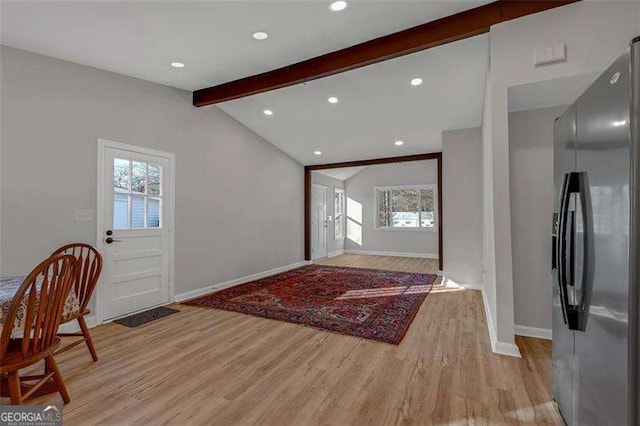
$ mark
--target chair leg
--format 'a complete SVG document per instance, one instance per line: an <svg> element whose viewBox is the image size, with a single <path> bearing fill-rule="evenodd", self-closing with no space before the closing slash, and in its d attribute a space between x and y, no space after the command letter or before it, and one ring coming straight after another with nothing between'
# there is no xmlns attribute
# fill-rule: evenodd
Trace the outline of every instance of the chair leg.
<svg viewBox="0 0 640 426"><path fill-rule="evenodd" d="M65 404L70 403L70 397L67 390L62 377L58 368L55 360L53 356L49 354L49 356L45 358L45 362L48 369L53 372L53 378L55 382L59 392Z"/></svg>
<svg viewBox="0 0 640 426"><path fill-rule="evenodd" d="M98 360L97 354L87 325L83 316L77 318L79 324L86 343L90 352L94 362Z"/></svg>
<svg viewBox="0 0 640 426"><path fill-rule="evenodd" d="M22 398L20 380L18 371L13 371L8 373L8 378L10 398L12 405L22 405Z"/></svg>

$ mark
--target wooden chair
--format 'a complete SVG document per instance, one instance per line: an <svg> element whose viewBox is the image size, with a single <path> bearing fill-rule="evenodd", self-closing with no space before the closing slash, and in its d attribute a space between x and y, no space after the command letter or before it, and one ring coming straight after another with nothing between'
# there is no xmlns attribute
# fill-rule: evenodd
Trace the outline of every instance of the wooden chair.
<svg viewBox="0 0 640 426"><path fill-rule="evenodd" d="M72 255L60 255L46 259L27 276L18 290L9 308L0 337L0 374L5 388L7 382L11 404L19 405L30 396L58 391L66 404L70 398L53 355L61 340L57 335L63 309L76 275L77 260ZM46 374L20 377L19 370L45 359ZM22 325L21 338L11 338L16 320ZM35 384L23 383L37 381Z"/></svg>
<svg viewBox="0 0 640 426"><path fill-rule="evenodd" d="M93 361L99 360L88 328L84 317L91 312L87 307L98 281L102 268L102 257L95 247L88 244L80 243L72 243L59 248L51 255L68 254L72 255L78 260L77 278L73 286L76 295L79 301L80 310L62 319L62 323L66 323L77 319L81 331L77 333L59 333L58 335L62 337L74 336L82 338L58 350L55 354L59 354L85 342L91 354Z"/></svg>

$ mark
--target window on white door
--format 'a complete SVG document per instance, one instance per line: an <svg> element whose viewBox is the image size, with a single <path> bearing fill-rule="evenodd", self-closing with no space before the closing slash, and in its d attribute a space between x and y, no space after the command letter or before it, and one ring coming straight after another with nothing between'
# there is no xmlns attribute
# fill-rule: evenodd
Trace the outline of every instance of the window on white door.
<svg viewBox="0 0 640 426"><path fill-rule="evenodd" d="M156 164L139 161L115 158L113 172L113 230L162 228L162 166Z"/></svg>
<svg viewBox="0 0 640 426"><path fill-rule="evenodd" d="M376 229L402 230L437 230L437 185L412 185L410 186L382 187L375 188L376 211L375 220Z"/></svg>
<svg viewBox="0 0 640 426"><path fill-rule="evenodd" d="M334 240L344 239L344 215L345 195L345 191L340 188L334 188Z"/></svg>

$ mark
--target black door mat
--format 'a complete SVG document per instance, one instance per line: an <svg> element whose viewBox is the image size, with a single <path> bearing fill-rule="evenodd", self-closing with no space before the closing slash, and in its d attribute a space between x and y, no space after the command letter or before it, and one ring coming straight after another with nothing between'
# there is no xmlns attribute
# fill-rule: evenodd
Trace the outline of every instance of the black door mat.
<svg viewBox="0 0 640 426"><path fill-rule="evenodd" d="M180 312L180 311L175 309L164 307L159 307L142 312L115 320L113 322L129 327L136 327L173 314Z"/></svg>

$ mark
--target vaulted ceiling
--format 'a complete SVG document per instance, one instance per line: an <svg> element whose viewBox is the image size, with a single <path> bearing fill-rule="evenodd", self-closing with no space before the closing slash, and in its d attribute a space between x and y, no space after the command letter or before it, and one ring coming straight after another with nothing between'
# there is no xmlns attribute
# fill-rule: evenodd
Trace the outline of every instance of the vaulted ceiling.
<svg viewBox="0 0 640 426"><path fill-rule="evenodd" d="M331 12L326 1L2 1L1 34L3 44L187 90L199 89L277 68L479 6L489 1L351 1L345 11ZM468 39L306 83L224 103L217 106L302 163L310 164L440 151L442 130L480 125L488 51L488 37L478 36ZM267 40L257 41L251 35L257 31L268 32ZM417 76L424 81L419 87L408 82ZM169 64L175 61L185 63L185 68L176 69ZM339 99L334 105L326 101L331 95ZM275 114L266 117L264 109L271 109ZM402 146L393 145L396 140L404 141Z"/></svg>
<svg viewBox="0 0 640 426"><path fill-rule="evenodd" d="M442 150L442 130L476 127L481 125L485 78L488 64L488 36L482 35L310 82L223 103L218 106L238 120L302 163L311 164L415 154ZM409 83L414 78L422 79L422 85L414 86ZM328 97L336 97L339 101L334 104L328 102ZM264 110L271 110L273 115L265 115ZM396 141L403 141L401 146L394 145ZM323 155L315 155L314 151L320 151Z"/></svg>

